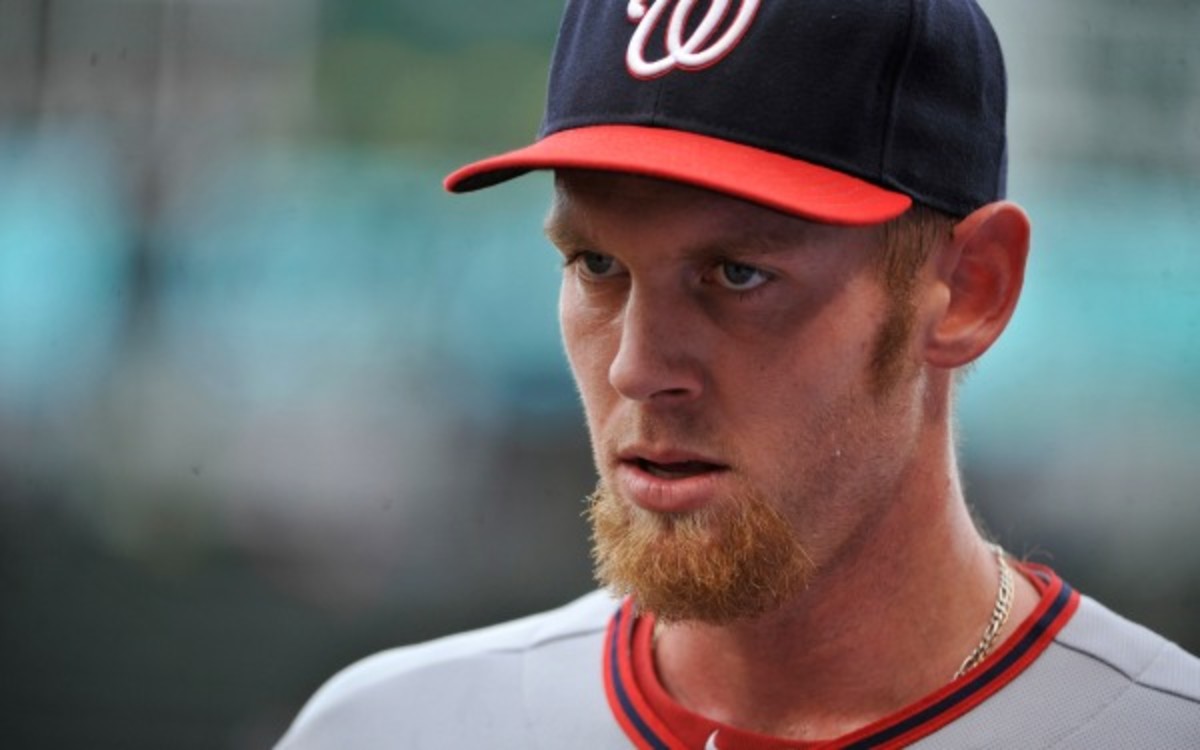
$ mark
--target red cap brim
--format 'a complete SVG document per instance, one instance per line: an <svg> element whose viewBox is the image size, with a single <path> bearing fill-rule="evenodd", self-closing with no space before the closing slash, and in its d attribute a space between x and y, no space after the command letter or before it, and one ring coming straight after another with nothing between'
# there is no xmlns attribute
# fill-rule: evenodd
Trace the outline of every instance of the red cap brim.
<svg viewBox="0 0 1200 750"><path fill-rule="evenodd" d="M846 225L874 225L897 217L913 204L909 197L836 170L742 144L689 132L655 127L624 125L595 125L556 132L527 147L467 165L450 174L443 183L450 192L467 192L487 187L537 169L584 169L626 172L685 183L726 194L819 222Z"/></svg>

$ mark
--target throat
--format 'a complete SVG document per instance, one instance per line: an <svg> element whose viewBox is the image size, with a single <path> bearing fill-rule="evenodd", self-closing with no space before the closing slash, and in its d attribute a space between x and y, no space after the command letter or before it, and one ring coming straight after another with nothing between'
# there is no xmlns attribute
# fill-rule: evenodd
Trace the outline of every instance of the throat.
<svg viewBox="0 0 1200 750"><path fill-rule="evenodd" d="M905 608L881 607L865 613L863 602L889 603L877 580L867 588L874 597L851 594L857 588L844 576L834 576L805 591L810 604L774 616L722 626L656 623L652 660L661 686L682 708L733 727L792 740L821 741L837 738L892 715L950 683L962 663L968 672L996 650L1036 605L1037 595L1023 575L997 564L1003 553L980 546L978 574L957 581L968 588L973 605L953 618L941 618L934 624L912 613L955 610L951 603L962 599L961 588L945 593L950 603L935 596L941 587L895 587L906 592L898 600ZM922 623L917 627L880 627L880 622L900 623ZM969 667L961 660L980 651ZM941 580L912 576L912 580Z"/></svg>

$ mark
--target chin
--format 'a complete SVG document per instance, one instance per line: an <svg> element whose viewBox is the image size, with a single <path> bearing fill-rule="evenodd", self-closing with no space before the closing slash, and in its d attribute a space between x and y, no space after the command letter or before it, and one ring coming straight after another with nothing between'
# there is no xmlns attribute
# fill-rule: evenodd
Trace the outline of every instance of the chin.
<svg viewBox="0 0 1200 750"><path fill-rule="evenodd" d="M797 539L791 526L771 504L754 495L731 497L697 511L678 513L653 512L627 502L602 483L590 500L587 514L593 529L593 556L597 581L620 595L630 595L641 608L666 621L696 621L719 624L757 617L777 609L807 585L814 570L811 559Z"/></svg>

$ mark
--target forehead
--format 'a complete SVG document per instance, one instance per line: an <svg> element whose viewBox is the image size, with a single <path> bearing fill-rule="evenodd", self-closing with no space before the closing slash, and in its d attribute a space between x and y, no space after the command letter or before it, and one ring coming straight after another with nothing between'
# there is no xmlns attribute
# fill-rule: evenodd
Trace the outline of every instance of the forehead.
<svg viewBox="0 0 1200 750"><path fill-rule="evenodd" d="M568 219L581 212L617 212L632 219L646 214L678 213L693 214L696 220L713 216L734 218L770 226L802 225L810 223L745 201L686 184L626 173L577 170L560 170L555 173L555 199L551 214Z"/></svg>
<svg viewBox="0 0 1200 750"><path fill-rule="evenodd" d="M875 246L882 235L879 227L842 227L814 222L724 194L685 184L625 173L559 169L555 176L555 198L546 222L548 235L561 247L600 240L597 235L609 232L656 234L667 232L691 235L697 240L730 241L750 249L758 248L764 251L786 247L834 245Z"/></svg>

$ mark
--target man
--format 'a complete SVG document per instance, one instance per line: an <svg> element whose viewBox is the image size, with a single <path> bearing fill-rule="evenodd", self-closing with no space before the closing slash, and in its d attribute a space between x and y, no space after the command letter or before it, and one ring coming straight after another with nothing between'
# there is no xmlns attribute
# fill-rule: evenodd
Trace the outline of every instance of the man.
<svg viewBox="0 0 1200 750"><path fill-rule="evenodd" d="M1030 230L1024 211L1005 200L1005 78L998 44L982 11L969 0L775 0L731 2L571 0L560 29L542 134L533 146L467 166L446 180L451 191L479 189L534 169L555 169L555 194L546 232L565 257L559 314L568 358L582 396L600 480L590 505L597 576L608 590L526 620L375 656L339 675L312 700L281 744L281 748L472 747L697 748L917 747L1200 748L1200 661L1074 591L1047 568L1010 559L975 530L955 468L952 408L956 373L982 355L1005 329L1021 290Z"/></svg>

